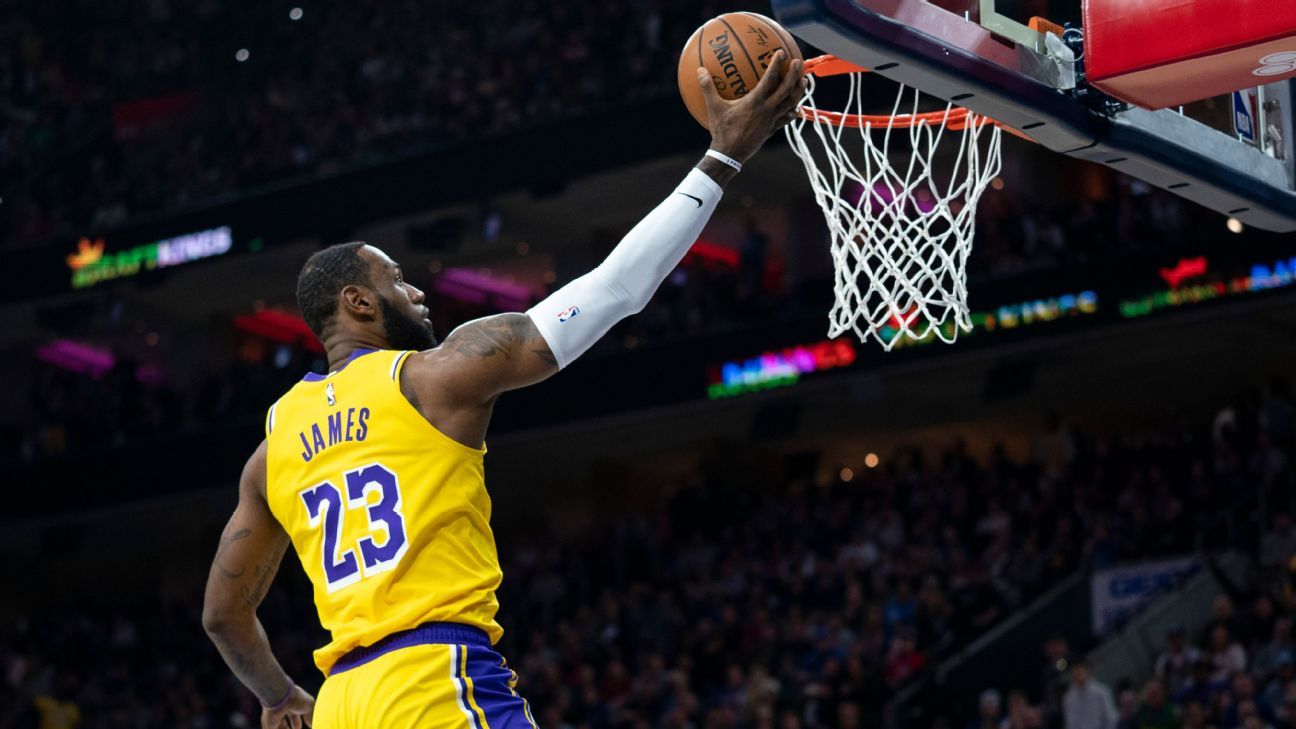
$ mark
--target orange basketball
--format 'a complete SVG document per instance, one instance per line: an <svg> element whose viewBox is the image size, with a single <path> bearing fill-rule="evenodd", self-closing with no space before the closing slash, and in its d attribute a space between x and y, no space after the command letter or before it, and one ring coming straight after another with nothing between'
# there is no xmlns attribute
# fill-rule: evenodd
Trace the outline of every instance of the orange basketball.
<svg viewBox="0 0 1296 729"><path fill-rule="evenodd" d="M790 33L769 17L749 12L733 12L716 17L703 25L690 37L681 55L678 70L678 82L685 105L699 123L709 128L704 98L696 77L696 69L703 65L710 74L722 98L733 100L745 95L756 87L776 50L783 48L791 59L802 59L802 53Z"/></svg>

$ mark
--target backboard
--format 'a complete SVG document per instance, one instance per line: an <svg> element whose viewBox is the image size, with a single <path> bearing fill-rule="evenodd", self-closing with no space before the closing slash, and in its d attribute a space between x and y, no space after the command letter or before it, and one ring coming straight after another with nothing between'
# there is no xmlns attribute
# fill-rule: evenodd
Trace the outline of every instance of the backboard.
<svg viewBox="0 0 1296 729"><path fill-rule="evenodd" d="M1042 0L990 0L772 0L778 21L808 44L896 81L962 106L1019 131L1050 150L1107 166L1261 229L1284 232L1296 230L1296 148L1293 125L1294 80L1271 83L1242 98L1250 104L1255 140L1248 144L1227 122L1210 124L1176 108L1153 111L1116 100L1085 81L1083 27L1078 24L1080 0L1065 0L1075 10L1070 17L1048 18L1057 25L1034 23L1022 14L1050 5Z"/></svg>

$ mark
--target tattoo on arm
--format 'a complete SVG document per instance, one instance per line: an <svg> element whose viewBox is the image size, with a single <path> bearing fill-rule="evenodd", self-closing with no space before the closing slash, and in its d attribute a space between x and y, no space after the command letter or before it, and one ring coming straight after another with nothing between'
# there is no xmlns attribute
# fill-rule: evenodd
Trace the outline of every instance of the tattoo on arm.
<svg viewBox="0 0 1296 729"><path fill-rule="evenodd" d="M511 349L520 342L526 341L534 327L529 318L524 315L491 317L463 328L445 342L446 347L452 352L468 357L482 359L501 354L506 358L512 358Z"/></svg>
<svg viewBox="0 0 1296 729"><path fill-rule="evenodd" d="M505 313L468 322L454 330L437 350L445 355L440 360L445 366L455 401L477 406L493 404L495 398L504 392L542 381L558 370L558 361L531 316L523 313ZM422 389L423 400L440 396L435 390ZM415 389L402 383L407 396Z"/></svg>
<svg viewBox="0 0 1296 729"><path fill-rule="evenodd" d="M245 566L240 566L236 569L230 569L223 563L222 558L224 554L234 543L246 538L251 535L251 529L245 528L231 533L227 530L222 536L215 559L216 566L223 578L232 580L241 578L245 572Z"/></svg>
<svg viewBox="0 0 1296 729"><path fill-rule="evenodd" d="M253 571L258 579L254 587L243 586L240 591L244 604L248 607L255 610L259 605L265 594L267 583L277 571L279 565L287 549L287 544L285 543L263 563L256 566Z"/></svg>
<svg viewBox="0 0 1296 729"><path fill-rule="evenodd" d="M203 626L226 662L238 678L264 702L279 700L292 682L274 657L265 630L256 616L256 610L266 593L291 542L289 536L275 519L266 502L264 477L266 444L262 443L248 463L241 478L239 504L222 534L209 575L204 599Z"/></svg>

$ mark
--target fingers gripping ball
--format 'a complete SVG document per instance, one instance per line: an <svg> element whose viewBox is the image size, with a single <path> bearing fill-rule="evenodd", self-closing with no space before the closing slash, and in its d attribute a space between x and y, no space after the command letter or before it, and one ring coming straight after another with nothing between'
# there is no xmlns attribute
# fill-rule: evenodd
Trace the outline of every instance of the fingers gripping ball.
<svg viewBox="0 0 1296 729"><path fill-rule="evenodd" d="M681 55L678 70L678 82L685 105L694 118L705 127L709 128L705 100L698 82L696 69L700 66L706 68L721 97L727 100L739 99L754 89L765 72L774 53L782 47L790 59L802 59L802 53L790 33L771 18L751 12L733 12L716 17L697 29L688 41Z"/></svg>

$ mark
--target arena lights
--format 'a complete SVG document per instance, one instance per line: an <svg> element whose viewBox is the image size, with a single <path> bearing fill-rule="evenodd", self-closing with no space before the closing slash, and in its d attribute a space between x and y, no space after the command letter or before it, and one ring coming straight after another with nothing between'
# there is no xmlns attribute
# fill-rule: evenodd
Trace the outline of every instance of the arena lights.
<svg viewBox="0 0 1296 729"><path fill-rule="evenodd" d="M323 354L324 350L319 341L302 318L282 311L265 308L264 302L258 301L254 306L254 314L236 316L234 322L236 328L261 337L284 344L299 345L316 354Z"/></svg>
<svg viewBox="0 0 1296 729"><path fill-rule="evenodd" d="M685 265L701 262L735 270L740 264L740 255L738 251L725 246L698 239L690 248L681 262Z"/></svg>
<svg viewBox="0 0 1296 729"><path fill-rule="evenodd" d="M1253 292L1289 287L1296 283L1296 256L1274 262L1252 264L1249 275L1234 277L1226 281L1222 280L1175 288L1120 302L1119 309L1124 318L1134 318L1148 315L1155 312Z"/></svg>
<svg viewBox="0 0 1296 729"><path fill-rule="evenodd" d="M752 358L711 367L707 392L709 399L717 399L797 384L801 375L830 369L846 367L854 363L857 357L854 345L847 339L821 341L815 344L795 346L778 351L766 352Z"/></svg>
<svg viewBox="0 0 1296 729"><path fill-rule="evenodd" d="M67 266L72 272L72 288L77 289L86 288L105 281L129 277L145 271L176 266L202 259L227 254L234 244L230 227L221 227L196 232L161 240L114 253L105 252L106 244L103 238L95 239L83 238L78 242L76 251L66 257Z"/></svg>
<svg viewBox="0 0 1296 729"><path fill-rule="evenodd" d="M1174 268L1160 268L1157 274L1173 288L1178 288L1186 279L1200 277L1207 273L1209 266L1208 259L1204 256L1188 259L1180 259Z"/></svg>
<svg viewBox="0 0 1296 729"><path fill-rule="evenodd" d="M980 332L990 332L1013 329L1051 322L1061 319L1092 315L1098 311L1098 295L1091 291L1033 300L999 307L992 311L971 314L973 329L962 336L974 335ZM907 338L895 343L894 349L906 348L930 343L938 339L934 331L918 341ZM883 329L883 337L893 337L898 334L894 329ZM953 322L945 324L947 338L952 335Z"/></svg>
<svg viewBox="0 0 1296 729"><path fill-rule="evenodd" d="M853 344L848 339L837 339L765 353L749 359L730 362L709 368L707 396L713 400L797 384L802 375L829 369L848 367L856 362L857 354ZM1016 329L1069 318L1093 315L1098 311L1098 295L1091 290L1078 293L1033 300L999 307L995 310L972 314L973 330L968 334ZM938 340L933 332L921 340L906 339L895 344L896 349L922 345ZM883 330L883 336L894 336L896 332ZM868 467L876 467L876 454L871 454L875 462Z"/></svg>
<svg viewBox="0 0 1296 729"><path fill-rule="evenodd" d="M476 305L484 305L491 301L501 309L511 311L521 311L526 309L535 293L526 285L494 277L487 272L470 270L463 268L450 268L437 278L433 285L433 290L445 296Z"/></svg>
<svg viewBox="0 0 1296 729"><path fill-rule="evenodd" d="M116 357L109 348L66 339L55 339L39 346L35 354L38 359L57 368L73 373L86 375L98 380L115 367L118 361ZM153 364L141 364L136 368L135 376L138 381L147 384L159 384L162 379L161 372Z"/></svg>

